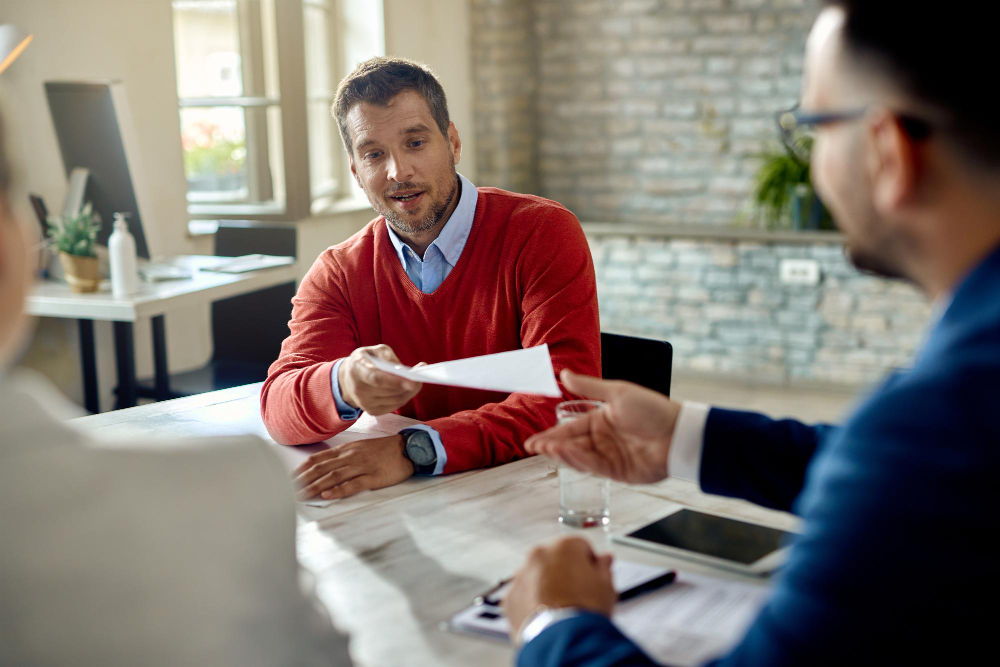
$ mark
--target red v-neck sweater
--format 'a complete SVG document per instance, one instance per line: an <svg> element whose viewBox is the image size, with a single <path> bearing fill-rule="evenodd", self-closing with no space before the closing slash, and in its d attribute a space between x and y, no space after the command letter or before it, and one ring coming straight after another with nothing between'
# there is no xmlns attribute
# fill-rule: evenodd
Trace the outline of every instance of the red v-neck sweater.
<svg viewBox="0 0 1000 667"><path fill-rule="evenodd" d="M404 364L433 363L548 344L556 374L564 367L583 373L600 376L600 337L595 275L588 244L576 216L554 201L492 188L480 188L471 233L455 267L434 293L424 294L409 279L388 236L385 220L380 216L348 240L323 252L304 278L294 299L289 333L261 391L261 413L270 435L281 444L304 444L328 439L351 424L339 418L331 391L331 366L358 347L387 343ZM523 442L528 436L554 424L556 399L425 384L419 394L397 412L426 422L440 433L447 456L446 473L506 463L524 456Z"/></svg>

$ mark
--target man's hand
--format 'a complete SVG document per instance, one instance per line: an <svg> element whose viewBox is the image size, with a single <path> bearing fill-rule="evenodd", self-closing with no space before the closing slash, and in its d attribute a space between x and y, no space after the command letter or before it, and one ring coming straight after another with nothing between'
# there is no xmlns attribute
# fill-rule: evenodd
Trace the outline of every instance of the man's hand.
<svg viewBox="0 0 1000 667"><path fill-rule="evenodd" d="M612 556L608 555L596 556L586 540L569 536L550 545L533 549L525 564L515 577L512 586L503 601L503 609L509 621L512 633L520 629L526 618L530 616L542 605L552 608L575 607L609 616L617 598L613 585L611 571Z"/></svg>
<svg viewBox="0 0 1000 667"><path fill-rule="evenodd" d="M412 476L414 472L413 464L404 455L404 439L400 434L387 437L354 441L312 455L293 472L299 500L305 500L318 496L324 499L335 499L348 497L365 490L377 489L397 484Z"/></svg>
<svg viewBox="0 0 1000 667"><path fill-rule="evenodd" d="M366 353L396 364L401 364L395 353L388 345L380 345L356 348L343 362L338 369L338 379L341 395L346 403L375 416L393 412L403 406L418 394L423 385L377 369L366 357Z"/></svg>
<svg viewBox="0 0 1000 667"><path fill-rule="evenodd" d="M579 470L630 483L652 483L666 478L670 445L681 405L658 393L627 382L602 380L573 373L564 369L560 377L569 391L607 403L604 407L530 437L525 443L527 452L546 455Z"/></svg>

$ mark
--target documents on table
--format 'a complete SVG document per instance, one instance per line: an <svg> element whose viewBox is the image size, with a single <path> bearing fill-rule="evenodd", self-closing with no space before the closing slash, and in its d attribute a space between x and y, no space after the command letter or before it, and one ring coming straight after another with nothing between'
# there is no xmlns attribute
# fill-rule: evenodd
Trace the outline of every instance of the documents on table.
<svg viewBox="0 0 1000 667"><path fill-rule="evenodd" d="M534 347L433 364L417 368L396 364L368 355L377 368L397 376L419 382L512 393L517 392L553 397L562 397L561 392L556 381L547 344Z"/></svg>
<svg viewBox="0 0 1000 667"><path fill-rule="evenodd" d="M265 269L290 265L295 262L295 257L287 256L278 256L258 254L252 254L230 258L213 265L201 267L201 271L232 274L238 274Z"/></svg>
<svg viewBox="0 0 1000 667"><path fill-rule="evenodd" d="M698 665L723 654L740 640L766 599L767 589L762 586L733 580L683 572L679 572L672 584L616 605L612 618L616 626L655 660L678 667ZM451 618L450 627L455 630L507 640L510 630L509 625L500 608L481 604L466 608ZM662 574L666 569L617 560L612 564L615 587L619 592ZM502 597L506 589L501 589L496 594Z"/></svg>
<svg viewBox="0 0 1000 667"><path fill-rule="evenodd" d="M276 450L289 470L293 470L303 463L310 455L353 441L383 437L397 434L399 431L422 422L392 413L374 417L365 412L346 430L323 442L309 445L291 446L277 446ZM307 506L318 507L327 507L336 501L317 497L301 502Z"/></svg>

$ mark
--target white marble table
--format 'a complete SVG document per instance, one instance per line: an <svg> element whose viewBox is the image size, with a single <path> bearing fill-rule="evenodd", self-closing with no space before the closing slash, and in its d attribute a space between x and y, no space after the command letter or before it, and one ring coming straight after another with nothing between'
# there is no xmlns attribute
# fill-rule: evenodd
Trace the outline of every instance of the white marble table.
<svg viewBox="0 0 1000 667"><path fill-rule="evenodd" d="M239 274L225 274L205 270L233 260L229 257L191 255L174 257L160 262L182 268L190 273L190 278L149 283L141 282L137 293L118 299L111 294L110 281L102 281L100 290L92 293L74 293L66 282L40 281L25 302L27 314L44 317L72 318L78 320L85 408L91 412L99 412L93 320L113 321L118 375L118 407L136 406L138 391L135 374L133 324L141 319L150 318L152 327L156 389L155 398L162 400L170 396L164 315L181 308L202 303L209 303L295 281L298 269L296 263Z"/></svg>
<svg viewBox="0 0 1000 667"><path fill-rule="evenodd" d="M368 666L496 666L512 664L514 650L504 643L455 634L441 628L443 623L485 589L515 571L531 546L568 533L579 534L621 558L738 578L691 563L611 543L604 530L567 530L558 523L558 488L554 464L539 457L495 468L430 479L412 479L398 486L359 495L323 509L301 506L297 548L301 562L316 575L319 594L340 627L352 636L351 651L356 664ZM268 438L258 414L258 384L77 419L81 428L119 436L199 436L252 433ZM795 518L745 503L701 494L694 485L678 479L648 486L613 485L611 530L632 529L660 516L678 503L788 529L795 526Z"/></svg>

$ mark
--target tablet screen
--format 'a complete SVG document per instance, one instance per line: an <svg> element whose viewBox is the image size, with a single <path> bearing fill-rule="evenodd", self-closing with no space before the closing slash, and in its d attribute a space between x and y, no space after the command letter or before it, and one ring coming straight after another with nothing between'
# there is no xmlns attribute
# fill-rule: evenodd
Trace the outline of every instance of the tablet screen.
<svg viewBox="0 0 1000 667"><path fill-rule="evenodd" d="M780 548L784 539L789 533L771 528L732 519L707 514L687 509L683 509L630 533L629 537L749 565Z"/></svg>

